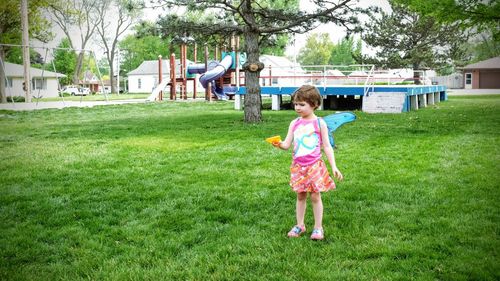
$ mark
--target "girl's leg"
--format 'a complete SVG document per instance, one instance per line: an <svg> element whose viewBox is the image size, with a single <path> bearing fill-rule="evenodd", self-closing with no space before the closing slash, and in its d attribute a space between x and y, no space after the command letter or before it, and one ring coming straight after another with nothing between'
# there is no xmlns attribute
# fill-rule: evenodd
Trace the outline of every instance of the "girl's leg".
<svg viewBox="0 0 500 281"><path fill-rule="evenodd" d="M296 211L296 215L297 225L302 226L304 225L304 219L306 208L306 206L307 192L300 192L302 193L297 193Z"/></svg>
<svg viewBox="0 0 500 281"><path fill-rule="evenodd" d="M311 193L311 199L314 217L315 223L314 229L322 229L323 208L323 206L321 198L321 193L319 192L313 192L315 193Z"/></svg>

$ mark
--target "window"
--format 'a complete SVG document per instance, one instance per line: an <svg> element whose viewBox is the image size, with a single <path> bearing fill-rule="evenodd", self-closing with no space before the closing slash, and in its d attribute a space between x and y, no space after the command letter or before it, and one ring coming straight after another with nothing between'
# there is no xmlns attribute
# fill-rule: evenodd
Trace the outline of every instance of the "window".
<svg viewBox="0 0 500 281"><path fill-rule="evenodd" d="M472 73L466 73L465 76L465 84L467 85L471 85L472 83Z"/></svg>
<svg viewBox="0 0 500 281"><path fill-rule="evenodd" d="M47 89L47 81L46 79L38 78L33 78L32 81L32 89L36 89L45 90Z"/></svg>
<svg viewBox="0 0 500 281"><path fill-rule="evenodd" d="M5 86L8 88L12 88L12 82L13 84L12 78L7 78L7 82Z"/></svg>
<svg viewBox="0 0 500 281"><path fill-rule="evenodd" d="M141 78L138 78L138 89L141 89L142 85L142 83Z"/></svg>

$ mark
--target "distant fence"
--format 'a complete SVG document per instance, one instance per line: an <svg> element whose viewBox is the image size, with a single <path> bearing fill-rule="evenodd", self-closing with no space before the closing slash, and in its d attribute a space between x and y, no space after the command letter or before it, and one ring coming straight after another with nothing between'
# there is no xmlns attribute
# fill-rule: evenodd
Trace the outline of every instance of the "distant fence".
<svg viewBox="0 0 500 281"><path fill-rule="evenodd" d="M464 86L464 80L463 74L457 73L456 73L446 76L440 76L432 77L431 79L433 83L433 84L444 85L448 88L452 89L456 89L463 88Z"/></svg>

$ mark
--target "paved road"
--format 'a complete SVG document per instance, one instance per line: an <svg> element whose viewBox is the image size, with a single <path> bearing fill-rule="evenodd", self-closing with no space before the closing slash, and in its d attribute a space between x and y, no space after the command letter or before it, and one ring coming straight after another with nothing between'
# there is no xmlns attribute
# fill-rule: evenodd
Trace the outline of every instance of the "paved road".
<svg viewBox="0 0 500 281"><path fill-rule="evenodd" d="M483 95L500 94L500 89L448 89L447 92L450 95Z"/></svg>
<svg viewBox="0 0 500 281"><path fill-rule="evenodd" d="M81 101L83 102L75 101L57 101L51 102L27 103L12 103L0 104L0 110L7 110L22 111L26 110L49 109L49 108L62 109L68 107L91 107L101 105L111 105L133 103L144 103L147 101L144 99L131 99L129 100L116 100L105 102L107 101Z"/></svg>

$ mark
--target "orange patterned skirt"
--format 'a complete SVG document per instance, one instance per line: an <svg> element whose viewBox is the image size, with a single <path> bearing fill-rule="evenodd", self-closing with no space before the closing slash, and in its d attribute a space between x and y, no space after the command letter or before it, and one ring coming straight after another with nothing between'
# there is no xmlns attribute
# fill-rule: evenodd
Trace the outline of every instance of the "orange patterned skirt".
<svg viewBox="0 0 500 281"><path fill-rule="evenodd" d="M324 161L320 159L320 160L313 164L308 166L302 166L298 164L294 164L290 167L291 173L290 185L293 191L298 192L323 192L335 189L336 186L333 180L330 176Z"/></svg>

